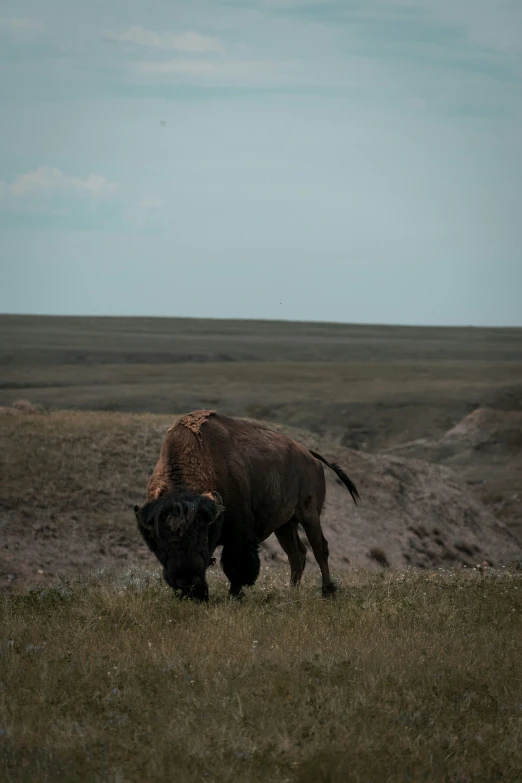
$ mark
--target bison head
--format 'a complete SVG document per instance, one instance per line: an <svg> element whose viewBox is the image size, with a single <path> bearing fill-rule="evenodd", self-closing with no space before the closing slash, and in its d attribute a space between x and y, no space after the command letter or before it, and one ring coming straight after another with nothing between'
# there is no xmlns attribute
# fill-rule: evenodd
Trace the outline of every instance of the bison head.
<svg viewBox="0 0 522 783"><path fill-rule="evenodd" d="M134 510L140 532L151 551L155 554L162 566L165 580L174 590L179 591L185 597L204 601L208 600L208 588L205 573L212 560L212 555L221 534L223 505L218 493L201 495L188 492L169 492L146 504L141 508L135 505Z"/></svg>

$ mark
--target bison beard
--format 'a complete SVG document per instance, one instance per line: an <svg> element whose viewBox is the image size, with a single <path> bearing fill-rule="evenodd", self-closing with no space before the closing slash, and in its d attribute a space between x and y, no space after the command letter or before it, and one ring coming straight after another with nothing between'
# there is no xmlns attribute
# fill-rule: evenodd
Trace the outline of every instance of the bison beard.
<svg viewBox="0 0 522 783"><path fill-rule="evenodd" d="M213 560L212 555L220 533L219 517L223 509L219 502L208 497L188 492L182 493L170 492L147 504L141 509L136 506L134 510L141 535L149 548L156 556L163 567L164 578L171 587L185 597L204 601L208 601L208 587L205 576L206 570Z"/></svg>
<svg viewBox="0 0 522 783"><path fill-rule="evenodd" d="M287 437L255 423L220 415L213 411L197 411L185 416L169 429L148 486L148 503L134 509L140 532L148 546L162 564L165 579L172 588L186 597L198 600L209 600L205 573L211 563L216 546L222 545L221 566L230 583L230 595L241 596L243 587L254 585L260 572L259 544L274 533L289 559L292 586L299 584L306 563L306 549L298 534L298 525L302 526L321 571L323 596L331 596L335 591L328 565L328 545L321 528L320 517L325 498L326 488L323 464L334 471L357 503L359 496L355 485L340 466L309 450Z"/></svg>

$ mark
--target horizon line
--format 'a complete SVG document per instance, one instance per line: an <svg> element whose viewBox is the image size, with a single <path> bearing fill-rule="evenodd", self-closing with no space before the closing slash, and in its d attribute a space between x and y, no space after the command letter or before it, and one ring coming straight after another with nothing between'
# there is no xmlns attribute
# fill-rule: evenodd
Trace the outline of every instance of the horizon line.
<svg viewBox="0 0 522 783"><path fill-rule="evenodd" d="M465 324L422 324L416 323L359 321L355 322L270 318L252 318L236 317L232 318L171 315L142 315L90 314L86 313L78 314L32 313L16 312L17 313L0 312L0 318L61 318L80 319L85 318L96 319L175 320L198 321L256 323L291 324L314 324L318 325L355 327L362 326L429 329L522 329L522 324L518 325L499 324L489 325Z"/></svg>

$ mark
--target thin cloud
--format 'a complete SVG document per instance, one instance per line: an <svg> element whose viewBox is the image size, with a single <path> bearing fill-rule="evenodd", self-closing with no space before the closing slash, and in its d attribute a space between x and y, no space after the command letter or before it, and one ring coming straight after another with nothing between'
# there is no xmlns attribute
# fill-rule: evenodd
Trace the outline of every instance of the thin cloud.
<svg viewBox="0 0 522 783"><path fill-rule="evenodd" d="M150 195L143 197L133 197L122 188L102 175L90 174L84 178L68 175L61 170L46 165L42 165L33 170L19 175L11 182L0 181L0 209L6 214L22 215L27 219L43 217L70 226L70 219L78 221L81 226L84 219L93 220L102 225L107 225L107 221L119 227L125 226L140 230L161 228L161 213L165 203L161 198Z"/></svg>
<svg viewBox="0 0 522 783"><path fill-rule="evenodd" d="M263 86L299 83L300 75L300 64L292 61L254 60L219 60L187 59L179 58L174 60L154 61L138 61L133 64L138 71L146 75L162 77L170 75L186 82L199 81L210 81L225 85Z"/></svg>
<svg viewBox="0 0 522 783"><path fill-rule="evenodd" d="M141 230L152 229L161 227L161 211L165 205L161 198L153 197L148 196L142 199L137 203L124 210L123 215L125 222L134 228Z"/></svg>
<svg viewBox="0 0 522 783"><path fill-rule="evenodd" d="M456 2L449 0L434 1L431 10L434 17L438 16L445 21L460 26L467 34L471 42L501 54L518 53L522 49L520 32L522 21L522 7L511 0L498 0L494 4L487 0L460 0Z"/></svg>
<svg viewBox="0 0 522 783"><path fill-rule="evenodd" d="M310 19L312 14L321 24L341 25L355 21L382 23L402 21L406 23L414 22L432 33L434 25L445 24L465 41L479 49L484 48L502 54L519 52L522 47L520 32L522 21L522 5L511 0L498 0L494 3L489 0L425 0L421 3L417 0L368 0L363 4L348 5L330 0L260 0L263 8L276 14L302 15Z"/></svg>
<svg viewBox="0 0 522 783"><path fill-rule="evenodd" d="M140 206L145 209L158 209L164 207L164 202L161 198L153 197L146 197L140 202Z"/></svg>
<svg viewBox="0 0 522 783"><path fill-rule="evenodd" d="M258 61L250 62L245 63L241 61L237 62L230 61L224 62L216 62L205 60L191 60L178 59L169 61L143 61L136 63L136 67L140 70L147 73L184 74L190 74L211 77L220 77L225 75L245 73L245 69L248 70L256 69L263 63Z"/></svg>
<svg viewBox="0 0 522 783"><path fill-rule="evenodd" d="M41 32L44 28L44 25L42 21L36 18L14 17L0 17L0 29L12 34L33 34Z"/></svg>
<svg viewBox="0 0 522 783"><path fill-rule="evenodd" d="M190 31L177 35L168 32L159 33L140 26L133 26L121 32L117 32L109 30L105 31L105 36L117 42L133 44L137 46L162 50L171 50L189 53L213 52L218 53L223 51L223 45L218 38L206 36Z"/></svg>
<svg viewBox="0 0 522 783"><path fill-rule="evenodd" d="M84 179L66 175L62 170L45 165L42 165L33 170L18 176L10 183L0 181L0 205L4 205L11 200L18 201L31 196L74 193L86 195L94 199L114 198L119 192L118 186L99 174L90 174Z"/></svg>

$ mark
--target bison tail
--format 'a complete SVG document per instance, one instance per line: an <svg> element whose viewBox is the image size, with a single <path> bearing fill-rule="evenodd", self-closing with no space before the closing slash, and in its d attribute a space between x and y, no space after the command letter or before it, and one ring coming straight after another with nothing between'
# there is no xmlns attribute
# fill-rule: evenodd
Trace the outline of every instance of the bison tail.
<svg viewBox="0 0 522 783"><path fill-rule="evenodd" d="M346 487L350 493L356 505L360 499L359 493L354 483L337 463L329 463L326 459L316 452L310 450L310 452L313 456L335 472L341 481Z"/></svg>

